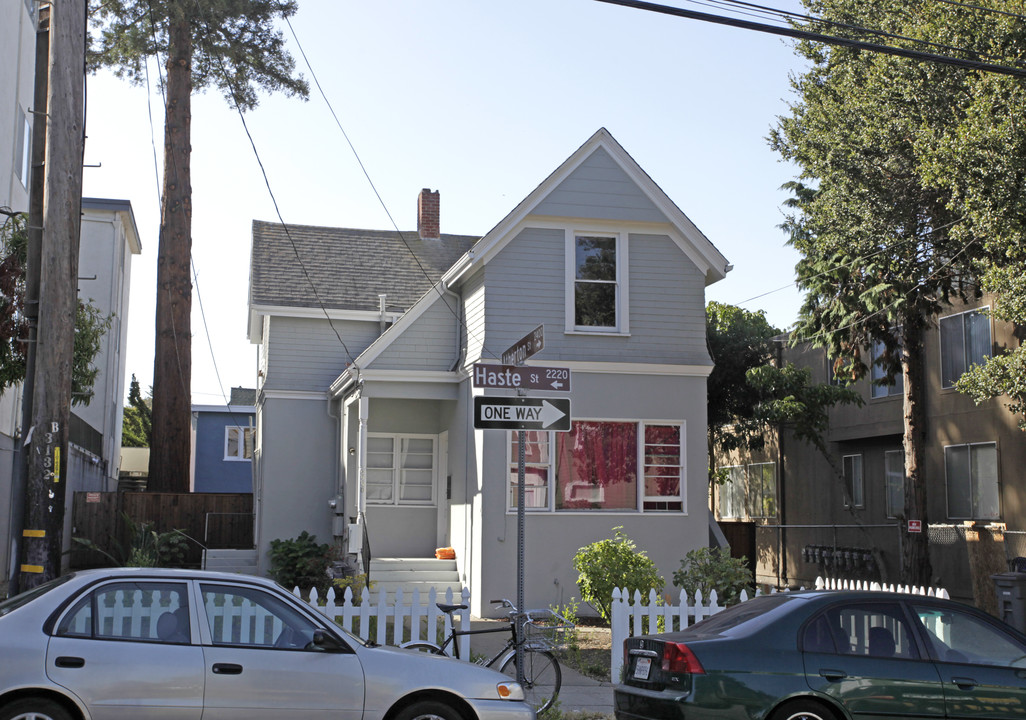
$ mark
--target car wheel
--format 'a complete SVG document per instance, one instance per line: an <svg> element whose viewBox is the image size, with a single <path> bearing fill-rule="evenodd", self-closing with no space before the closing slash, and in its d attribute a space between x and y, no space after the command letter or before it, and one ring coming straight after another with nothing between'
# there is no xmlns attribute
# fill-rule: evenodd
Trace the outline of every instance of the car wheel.
<svg viewBox="0 0 1026 720"><path fill-rule="evenodd" d="M770 717L770 720L838 720L836 715L828 706L813 700L795 700L786 703L775 710Z"/></svg>
<svg viewBox="0 0 1026 720"><path fill-rule="evenodd" d="M0 709L0 720L73 720L72 715L60 704L50 699L29 697L16 700Z"/></svg>
<svg viewBox="0 0 1026 720"><path fill-rule="evenodd" d="M421 701L411 704L396 715L395 720L464 720L462 715L452 707L442 702L434 701Z"/></svg>

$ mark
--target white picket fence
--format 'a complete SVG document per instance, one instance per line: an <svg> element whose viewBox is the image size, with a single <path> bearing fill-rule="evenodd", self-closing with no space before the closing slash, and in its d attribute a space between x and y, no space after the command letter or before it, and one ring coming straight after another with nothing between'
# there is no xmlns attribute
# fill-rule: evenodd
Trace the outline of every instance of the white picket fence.
<svg viewBox="0 0 1026 720"><path fill-rule="evenodd" d="M943 588L906 585L886 584L867 581L817 577L815 586L816 590L847 590L893 592L944 598L949 599L949 593Z"/></svg>
<svg viewBox="0 0 1026 720"><path fill-rule="evenodd" d="M339 604L334 588L329 588L322 602L314 588L307 602L311 607L334 621L346 630L366 640L372 640L381 645L401 645L407 642L425 640L441 645L451 630L449 616L439 610L436 603L470 605L470 590L464 586L461 597L454 601L453 589L447 588L442 598L433 587L425 594L415 589L407 602L402 589L395 591L394 602L388 602L385 590L381 589L376 594L364 587L359 604L355 603L352 588L346 588ZM461 658L470 658L470 636L462 636L457 639ZM459 610L454 613L460 627L469 627L470 619L469 610ZM301 597L299 589L294 588L293 595Z"/></svg>

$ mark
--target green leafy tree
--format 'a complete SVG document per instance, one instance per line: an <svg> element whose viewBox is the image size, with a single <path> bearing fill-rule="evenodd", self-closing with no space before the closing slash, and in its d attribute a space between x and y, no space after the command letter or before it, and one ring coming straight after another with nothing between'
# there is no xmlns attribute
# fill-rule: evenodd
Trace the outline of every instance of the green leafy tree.
<svg viewBox="0 0 1026 720"><path fill-rule="evenodd" d="M128 400L128 404L123 411L122 446L127 447L149 447L151 432L151 409L149 399L142 399L140 387L135 375L133 374L131 380Z"/></svg>
<svg viewBox="0 0 1026 720"><path fill-rule="evenodd" d="M680 569L673 573L673 585L682 589L693 599L697 591L701 590L704 599L708 600L710 594L714 589L717 593L717 602L722 605L730 605L739 602L742 590L747 590L750 597L754 591L754 578L745 558L732 558L727 550L708 548L698 548L688 552L682 561Z"/></svg>
<svg viewBox="0 0 1026 720"><path fill-rule="evenodd" d="M25 350L29 334L28 322L24 314L25 272L27 240L24 216L17 214L8 218L0 229L0 330L0 391L24 381L27 360ZM72 374L72 403L76 405L88 404L93 395L93 385L100 370L92 364L100 349L103 337L111 326L111 316L104 315L91 301L85 302L79 299L76 314Z"/></svg>
<svg viewBox="0 0 1026 720"><path fill-rule="evenodd" d="M613 589L626 588L630 591L640 590L646 597L651 588L661 592L665 584L664 578L659 574L654 562L648 557L646 552L637 550L636 544L625 533L621 525L614 529L614 538L600 540L580 548L573 558L573 566L579 572L578 582L582 599L596 609L604 620L610 621Z"/></svg>
<svg viewBox="0 0 1026 720"><path fill-rule="evenodd" d="M93 27L89 61L92 68L109 67L119 76L142 84L148 59L155 58L166 68L165 91L164 172L159 239L152 418L153 422L148 488L153 491L187 492L189 481L191 353L191 92L214 86L240 112L257 107L257 90L275 91L306 97L308 84L294 73L294 62L274 21L291 17L297 10L296 0L91 0L90 5Z"/></svg>
<svg viewBox="0 0 1026 720"><path fill-rule="evenodd" d="M775 348L774 338L781 332L769 323L763 311L748 311L739 307L713 301L708 303L706 309L707 343L715 365L707 382L708 441L710 458L717 452L728 452L741 448L757 450L763 446L765 425L756 415L755 409L761 399L760 391L748 382L746 375L749 370L772 362Z"/></svg>
<svg viewBox="0 0 1026 720"><path fill-rule="evenodd" d="M801 257L797 266L798 285L806 292L794 339L822 346L853 379L866 375L871 357L877 356L887 384L899 376L903 380L905 487L903 518L928 522L927 486L923 475L924 397L923 336L932 318L954 299L969 300L978 290L968 281L983 247L975 237L968 238L957 228L964 218L951 187L935 181L927 139L952 130L953 98L965 91L970 70L836 47L825 48L802 41L797 51L809 61L809 70L791 81L798 98L770 134L770 144L786 159L801 168L798 180L788 185L793 194L784 228ZM850 26L870 26L895 35L948 44L953 40L943 32L945 15L964 11L958 7L916 5L916 12L893 12L893 6L867 0L806 0L811 15ZM932 575L926 533L908 535L903 543L902 581L927 585Z"/></svg>
<svg viewBox="0 0 1026 720"><path fill-rule="evenodd" d="M838 404L861 404L861 396L852 389L837 385L812 383L810 371L790 364L778 366L775 351L780 332L766 321L763 311L753 312L711 301L707 307L707 339L715 365L708 382L709 457L739 449L758 451L764 447L767 429L773 428L788 429L799 439L818 448L825 456L829 457L824 438L829 426L828 410ZM724 475L713 473L713 481L725 479Z"/></svg>

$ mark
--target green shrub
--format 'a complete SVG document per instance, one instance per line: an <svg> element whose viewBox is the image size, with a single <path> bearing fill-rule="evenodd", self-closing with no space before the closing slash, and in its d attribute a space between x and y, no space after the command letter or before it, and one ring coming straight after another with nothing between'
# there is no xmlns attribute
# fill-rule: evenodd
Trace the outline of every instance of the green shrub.
<svg viewBox="0 0 1026 720"><path fill-rule="evenodd" d="M353 605L360 605L362 601L364 589L373 590L373 583L368 583L366 573L361 574L353 575L340 578L336 578L332 581L335 588L336 598L336 602L340 604L343 599L346 588L352 589L352 599Z"/></svg>
<svg viewBox="0 0 1026 720"><path fill-rule="evenodd" d="M654 563L644 551L638 551L635 544L624 532L622 526L613 528L616 537L595 542L579 549L573 560L574 568L579 572L578 583L583 600L597 610L602 618L609 623L613 588L626 588L630 591L639 590L646 596L652 588L660 593L665 585L664 577L660 576Z"/></svg>
<svg viewBox="0 0 1026 720"><path fill-rule="evenodd" d="M745 558L732 558L728 552L706 548L700 548L688 552L685 559L681 560L681 569L673 573L673 585L681 588L692 598L697 590L702 590L703 598L707 598L712 590L716 590L719 605L728 605L738 603L742 590L747 590L750 597L754 588L754 579Z"/></svg>
<svg viewBox="0 0 1026 720"><path fill-rule="evenodd" d="M90 539L86 538L73 537L73 542L84 549L102 554L116 566L129 567L185 567L189 539L181 530L175 529L165 532L157 532L152 522L135 522L127 513L122 513L122 520L129 540L127 544L121 544L112 532L109 537L111 552L106 551Z"/></svg>
<svg viewBox="0 0 1026 720"><path fill-rule="evenodd" d="M270 544L270 577L290 591L297 586L305 594L313 587L317 588L319 595L323 595L332 584L327 572L331 559L331 547L327 544L318 544L315 537L304 530L296 539L273 539Z"/></svg>

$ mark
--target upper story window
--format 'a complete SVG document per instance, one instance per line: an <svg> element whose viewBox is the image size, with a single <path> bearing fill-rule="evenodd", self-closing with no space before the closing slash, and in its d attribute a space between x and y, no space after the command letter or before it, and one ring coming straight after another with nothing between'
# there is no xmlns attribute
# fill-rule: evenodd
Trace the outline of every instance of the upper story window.
<svg viewBox="0 0 1026 720"><path fill-rule="evenodd" d="M982 310L973 310L942 318L939 322L941 358L942 388L952 388L963 373L975 364L982 364L991 354L991 335L990 318Z"/></svg>
<svg viewBox="0 0 1026 720"><path fill-rule="evenodd" d="M255 428L238 426L226 426L225 431L225 444L224 461L251 461L253 455Z"/></svg>
<svg viewBox="0 0 1026 720"><path fill-rule="evenodd" d="M895 375L890 384L883 385L879 384L887 375L885 368L880 364L885 351L885 344L881 341L874 341L873 346L871 364L871 398L880 398L898 395L903 395L904 391L903 377L900 373Z"/></svg>
<svg viewBox="0 0 1026 720"><path fill-rule="evenodd" d="M627 258L626 238L618 233L577 233L568 233L568 266L567 329L579 332L627 333L626 307L627 289Z"/></svg>

